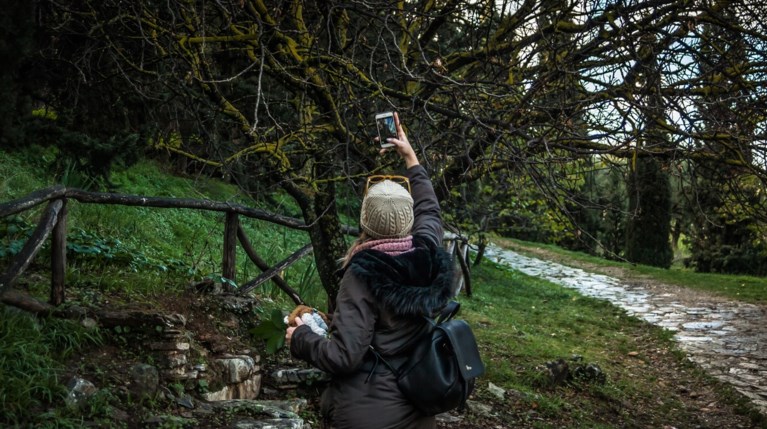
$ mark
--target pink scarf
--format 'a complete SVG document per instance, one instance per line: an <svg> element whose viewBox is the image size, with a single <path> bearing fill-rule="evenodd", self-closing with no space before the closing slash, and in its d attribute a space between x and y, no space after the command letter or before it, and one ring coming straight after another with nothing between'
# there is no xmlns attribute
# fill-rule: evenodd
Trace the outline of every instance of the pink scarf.
<svg viewBox="0 0 767 429"><path fill-rule="evenodd" d="M362 250L371 249L383 252L392 256L396 256L414 250L412 234L402 238L380 239L366 241L360 244L353 250L352 255Z"/></svg>

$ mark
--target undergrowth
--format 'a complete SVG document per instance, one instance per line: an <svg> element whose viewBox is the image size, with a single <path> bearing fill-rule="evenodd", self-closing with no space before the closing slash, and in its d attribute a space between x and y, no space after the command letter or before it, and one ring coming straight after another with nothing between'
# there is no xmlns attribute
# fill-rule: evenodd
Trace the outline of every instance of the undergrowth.
<svg viewBox="0 0 767 429"><path fill-rule="evenodd" d="M64 400L66 380L61 380L60 376L64 370L61 361L85 347L99 345L103 341L100 332L96 329L86 328L75 322L56 319L38 319L26 313L4 306L0 306L0 373L3 379L0 388L0 409L4 410L0 422L13 423L28 415L28 411L46 403L59 402Z"/></svg>

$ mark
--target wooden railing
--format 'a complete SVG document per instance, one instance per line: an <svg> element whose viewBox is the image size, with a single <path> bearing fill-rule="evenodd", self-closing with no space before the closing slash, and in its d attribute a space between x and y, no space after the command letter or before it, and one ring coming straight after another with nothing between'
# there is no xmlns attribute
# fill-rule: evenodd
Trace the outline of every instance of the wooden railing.
<svg viewBox="0 0 767 429"><path fill-rule="evenodd" d="M235 281L236 265L236 246L238 241L252 262L263 271L261 275L243 284L239 289L239 293L246 293L270 279L297 304L304 304L302 298L277 274L313 251L311 244L306 245L282 261L270 267L255 251L239 222L239 216L262 220L298 230L308 230L308 226L301 220L237 204L199 199L152 197L86 191L78 189L57 186L33 192L25 197L0 204L0 217L10 216L48 203L37 226L23 247L0 278L0 297L3 302L38 313L46 312L65 301L66 241L68 199L84 203L216 211L226 213L225 219L222 264L222 276ZM12 289L15 283L34 259L49 237L51 238L51 287L49 303L44 303ZM457 261L460 271L456 284L456 294L465 287L467 295L471 294L468 259L468 244L466 238L448 232L445 237L445 246ZM344 226L343 231L348 234L358 234L357 228Z"/></svg>
<svg viewBox="0 0 767 429"><path fill-rule="evenodd" d="M238 239L249 258L265 273L245 284L252 288L271 279L298 304L303 302L299 294L276 274L312 251L311 245L306 246L271 268L254 250L239 222L239 216L263 220L298 230L308 230L307 226L300 220L237 204L197 199L152 197L83 191L83 190L57 186L34 192L25 197L0 204L0 217L10 216L33 208L43 203L47 203L40 220L31 236L0 278L0 295L3 301L36 312L49 311L49 305L59 306L65 299L67 200L75 200L82 203L109 204L163 208L192 209L225 212L224 243L222 262L222 277L234 280L236 268L236 247ZM13 286L38 253L49 236L51 237L51 291L48 305L13 290ZM346 233L355 233L354 229L344 228Z"/></svg>

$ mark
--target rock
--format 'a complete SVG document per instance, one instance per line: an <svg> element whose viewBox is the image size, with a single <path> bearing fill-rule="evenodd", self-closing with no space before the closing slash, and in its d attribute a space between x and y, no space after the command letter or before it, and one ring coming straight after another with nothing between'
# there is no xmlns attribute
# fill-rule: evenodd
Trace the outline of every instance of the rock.
<svg viewBox="0 0 767 429"><path fill-rule="evenodd" d="M562 358L555 361L546 362L545 369L541 372L549 384L556 386L575 381L582 383L596 383L603 384L606 380L606 376L599 366L593 363L580 364L572 366Z"/></svg>
<svg viewBox="0 0 767 429"><path fill-rule="evenodd" d="M193 418L187 418L170 415L159 415L150 417L144 420L144 428L195 428L199 426L199 422Z"/></svg>
<svg viewBox="0 0 767 429"><path fill-rule="evenodd" d="M447 413L442 413L435 416L435 418L438 423L445 424L455 424L459 423L462 419L462 418L451 414L446 412Z"/></svg>
<svg viewBox="0 0 767 429"><path fill-rule="evenodd" d="M504 389L499 387L492 383L488 383L488 391L495 396L500 400L503 400L505 396L505 391Z"/></svg>
<svg viewBox="0 0 767 429"><path fill-rule="evenodd" d="M253 374L250 379L242 380L241 382L227 385L217 391L206 392L203 396L206 401L223 401L237 399L254 399L258 397L260 391L261 381L261 374Z"/></svg>
<svg viewBox="0 0 767 429"><path fill-rule="evenodd" d="M214 361L217 367L222 370L224 376L223 379L232 384L242 382L250 377L260 369L252 357L244 355L239 356L230 356Z"/></svg>
<svg viewBox="0 0 767 429"><path fill-rule="evenodd" d="M90 397L98 391L95 385L89 381L78 377L73 377L67 385L68 392L65 401L68 407L75 409L81 407L87 400Z"/></svg>
<svg viewBox="0 0 767 429"><path fill-rule="evenodd" d="M141 363L133 366L130 371L131 382L130 389L131 393L135 395L139 398L154 398L157 393L159 385L159 374L157 368L148 364L142 364Z"/></svg>
<svg viewBox="0 0 767 429"><path fill-rule="evenodd" d="M169 324L168 328L180 327L184 327L187 322L186 317L182 314L175 313L170 315L166 316L166 322Z"/></svg>
<svg viewBox="0 0 767 429"><path fill-rule="evenodd" d="M593 363L589 363L584 365L579 365L573 369L572 374L574 379L580 382L603 384L606 382L606 376L599 366Z"/></svg>
<svg viewBox="0 0 767 429"><path fill-rule="evenodd" d="M246 296L225 294L220 296L220 307L225 310L238 314L247 314L251 312L257 303L256 299L251 296Z"/></svg>
<svg viewBox="0 0 767 429"><path fill-rule="evenodd" d="M570 372L568 363L562 359L555 361L550 361L545 363L545 371L544 373L547 377L549 383L553 385L560 385L567 381L570 377Z"/></svg>
<svg viewBox="0 0 767 429"><path fill-rule="evenodd" d="M230 427L234 429L304 429L304 423L303 419L297 418L291 419L267 419L263 420L245 419L234 421Z"/></svg>
<svg viewBox="0 0 767 429"><path fill-rule="evenodd" d="M193 398L190 395L186 394L181 397L175 400L178 405L188 409L194 409L195 407Z"/></svg>
<svg viewBox="0 0 767 429"><path fill-rule="evenodd" d="M473 413L486 417L493 417L492 407L486 404L474 401L468 400L466 403L466 408Z"/></svg>
<svg viewBox="0 0 767 429"><path fill-rule="evenodd" d="M156 351L188 351L190 348L190 343L182 341L171 341L169 342L155 342L149 344L150 349Z"/></svg>
<svg viewBox="0 0 767 429"><path fill-rule="evenodd" d="M210 403L215 413L216 412L247 413L253 415L267 415L274 418L293 418L307 406L307 399L298 398L291 400L258 400L236 399Z"/></svg>
<svg viewBox="0 0 767 429"><path fill-rule="evenodd" d="M286 368L273 371L270 375L271 379L276 386L283 387L292 387L299 383L310 384L321 382L326 382L330 380L330 376L326 373L316 368Z"/></svg>
<svg viewBox="0 0 767 429"><path fill-rule="evenodd" d="M128 422L130 419L130 415L125 411L121 409L112 406L111 411L112 419L115 420L123 422Z"/></svg>
<svg viewBox="0 0 767 429"><path fill-rule="evenodd" d="M220 379L227 384L219 390L205 393L204 398L208 401L221 401L233 399L256 399L260 393L261 381L260 367L258 364L259 357L254 358L247 355L225 355L224 357L214 360L212 364L211 369L216 371L220 375Z"/></svg>
<svg viewBox="0 0 767 429"><path fill-rule="evenodd" d="M87 317L83 319L80 323L82 326L88 329L94 329L98 327L98 323L95 319L88 317Z"/></svg>
<svg viewBox="0 0 767 429"><path fill-rule="evenodd" d="M307 401L303 399L280 401L264 401L236 399L206 404L210 406L212 413L216 415L235 415L239 417L227 427L233 428L250 429L282 428L287 429L304 429L304 421L298 414L306 407Z"/></svg>
<svg viewBox="0 0 767 429"><path fill-rule="evenodd" d="M171 351L162 356L163 363L165 364L168 369L181 367L187 364L188 361L187 354L183 352Z"/></svg>

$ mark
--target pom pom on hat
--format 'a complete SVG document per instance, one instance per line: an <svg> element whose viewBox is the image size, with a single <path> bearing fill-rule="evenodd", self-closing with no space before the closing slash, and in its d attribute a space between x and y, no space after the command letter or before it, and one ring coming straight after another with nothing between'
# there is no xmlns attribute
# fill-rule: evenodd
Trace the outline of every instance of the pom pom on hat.
<svg viewBox="0 0 767 429"><path fill-rule="evenodd" d="M362 203L360 218L360 224L364 232L374 239L389 238L401 238L410 234L413 224L414 217L413 212L413 200L408 190L393 181L385 180L370 187Z"/></svg>

